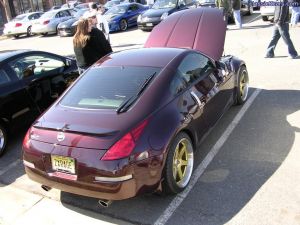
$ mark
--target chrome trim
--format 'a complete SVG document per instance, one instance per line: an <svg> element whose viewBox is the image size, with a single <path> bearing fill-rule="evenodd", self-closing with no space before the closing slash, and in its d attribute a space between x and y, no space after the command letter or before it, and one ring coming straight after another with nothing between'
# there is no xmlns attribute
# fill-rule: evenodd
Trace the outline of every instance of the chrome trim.
<svg viewBox="0 0 300 225"><path fill-rule="evenodd" d="M17 116L18 117L27 112L31 110L27 107L28 108L25 108L19 111L12 115L12 117L14 120Z"/></svg>
<svg viewBox="0 0 300 225"><path fill-rule="evenodd" d="M202 104L200 99L199 98L192 90L191 92L190 92L193 97L194 97L198 104L200 108L201 108L203 104Z"/></svg>
<svg viewBox="0 0 300 225"><path fill-rule="evenodd" d="M129 180L133 178L132 174L128 175L120 177L95 177L95 180L98 182L119 182Z"/></svg>
<svg viewBox="0 0 300 225"><path fill-rule="evenodd" d="M23 164L28 167L31 168L35 168L35 165L32 163L25 160L23 160Z"/></svg>

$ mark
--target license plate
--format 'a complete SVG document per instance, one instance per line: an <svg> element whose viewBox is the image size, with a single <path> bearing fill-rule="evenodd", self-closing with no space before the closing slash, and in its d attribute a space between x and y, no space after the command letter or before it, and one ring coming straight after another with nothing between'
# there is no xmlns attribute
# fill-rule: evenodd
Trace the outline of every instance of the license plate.
<svg viewBox="0 0 300 225"><path fill-rule="evenodd" d="M153 26L153 24L151 23L146 23L146 26Z"/></svg>
<svg viewBox="0 0 300 225"><path fill-rule="evenodd" d="M68 157L53 155L51 155L52 170L59 171L75 174L75 159Z"/></svg>

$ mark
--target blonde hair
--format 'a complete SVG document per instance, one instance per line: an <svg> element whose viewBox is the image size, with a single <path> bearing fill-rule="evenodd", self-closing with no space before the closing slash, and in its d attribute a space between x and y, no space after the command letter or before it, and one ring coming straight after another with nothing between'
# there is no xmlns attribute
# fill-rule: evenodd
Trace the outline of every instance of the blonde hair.
<svg viewBox="0 0 300 225"><path fill-rule="evenodd" d="M79 47L83 48L86 44L90 37L89 32L89 23L88 19L80 19L77 25L77 29L73 39L73 44L75 47Z"/></svg>

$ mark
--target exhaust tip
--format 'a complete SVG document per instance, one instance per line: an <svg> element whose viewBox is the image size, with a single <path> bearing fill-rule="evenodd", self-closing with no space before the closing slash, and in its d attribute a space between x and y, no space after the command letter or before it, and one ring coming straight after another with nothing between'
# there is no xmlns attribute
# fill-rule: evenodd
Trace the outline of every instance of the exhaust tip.
<svg viewBox="0 0 300 225"><path fill-rule="evenodd" d="M113 202L110 200L106 200L100 199L98 202L99 205L103 207L107 207Z"/></svg>
<svg viewBox="0 0 300 225"><path fill-rule="evenodd" d="M42 185L41 187L44 191L48 191L47 192L51 190L52 188L45 185Z"/></svg>

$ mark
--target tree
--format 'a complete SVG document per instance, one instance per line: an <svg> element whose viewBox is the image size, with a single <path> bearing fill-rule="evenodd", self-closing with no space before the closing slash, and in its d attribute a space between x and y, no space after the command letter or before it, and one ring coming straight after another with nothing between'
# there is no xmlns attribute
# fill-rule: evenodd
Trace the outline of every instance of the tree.
<svg viewBox="0 0 300 225"><path fill-rule="evenodd" d="M13 18L12 17L9 5L9 1L7 0L0 0L0 3L3 7L5 11L6 16L6 20L9 21Z"/></svg>

